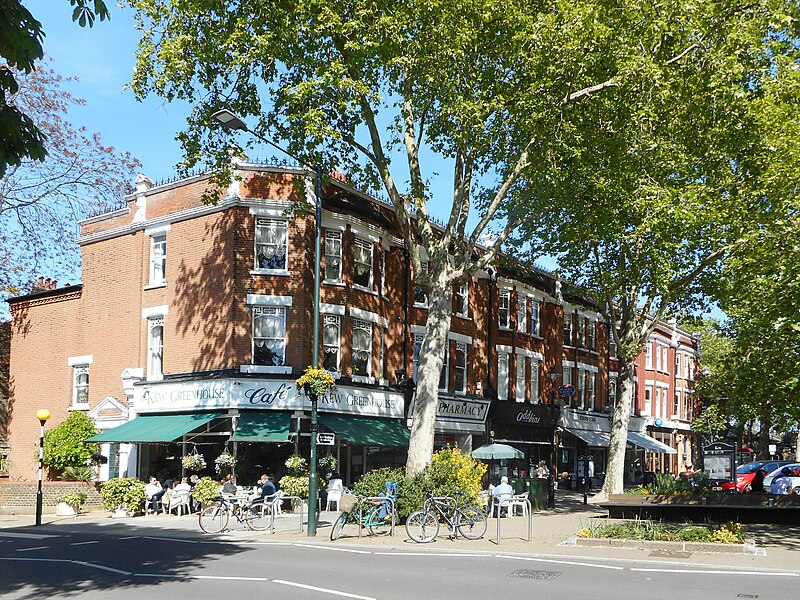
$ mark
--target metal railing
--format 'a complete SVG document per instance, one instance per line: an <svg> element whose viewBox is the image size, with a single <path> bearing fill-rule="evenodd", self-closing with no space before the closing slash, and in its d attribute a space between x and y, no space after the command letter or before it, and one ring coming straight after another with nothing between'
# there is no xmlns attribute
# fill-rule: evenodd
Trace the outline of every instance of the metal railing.
<svg viewBox="0 0 800 600"><path fill-rule="evenodd" d="M496 497L492 499L492 507L496 514L496 539L492 540L496 545L500 545L501 535L501 518L500 509L505 507L510 517L515 506L515 502L519 503L519 499L514 501L504 498ZM532 539L532 514L533 516L532 505L528 496L524 500L527 517L527 540L529 543Z"/></svg>

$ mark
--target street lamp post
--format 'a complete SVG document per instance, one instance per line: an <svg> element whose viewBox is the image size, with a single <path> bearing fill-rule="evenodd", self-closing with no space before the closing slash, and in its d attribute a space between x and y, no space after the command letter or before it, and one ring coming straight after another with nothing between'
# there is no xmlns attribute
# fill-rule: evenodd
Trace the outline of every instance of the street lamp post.
<svg viewBox="0 0 800 600"><path fill-rule="evenodd" d="M319 359L320 284L321 249L322 187L322 165L311 168L297 157L267 138L248 128L247 124L240 118L229 110L223 109L213 114L212 118L225 128L231 130L240 130L248 132L263 142L278 150L297 161L300 165L314 172L315 176L315 219L316 223L315 238L315 265L313 315L313 355L312 364L318 367ZM317 441L316 437L318 429L317 414L317 395L310 395L311 413L310 466L309 485L309 513L307 535L315 538L317 529L317 521L316 502L318 488L317 475Z"/></svg>
<svg viewBox="0 0 800 600"><path fill-rule="evenodd" d="M555 385L558 374L558 369L553 365L548 372L551 382L551 400L550 404L551 416L551 422L553 426L553 431L551 439L551 466L548 478L548 508L555 508L555 485L556 457L556 440L555 442L557 420L556 415L556 392Z"/></svg>
<svg viewBox="0 0 800 600"><path fill-rule="evenodd" d="M43 495L42 489L43 473L44 438L45 434L45 424L52 414L46 409L41 409L37 411L36 416L40 423L39 457L38 476L38 487L36 499L36 506L35 525L39 527L42 523Z"/></svg>

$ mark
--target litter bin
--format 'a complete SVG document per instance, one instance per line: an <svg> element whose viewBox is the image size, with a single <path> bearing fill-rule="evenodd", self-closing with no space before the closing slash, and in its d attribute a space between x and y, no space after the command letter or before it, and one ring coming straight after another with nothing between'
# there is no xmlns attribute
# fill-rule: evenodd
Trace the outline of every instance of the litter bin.
<svg viewBox="0 0 800 600"><path fill-rule="evenodd" d="M509 482L513 489L515 494L528 493L533 510L539 510L545 508L547 504L548 484L548 479L532 479L512 478Z"/></svg>

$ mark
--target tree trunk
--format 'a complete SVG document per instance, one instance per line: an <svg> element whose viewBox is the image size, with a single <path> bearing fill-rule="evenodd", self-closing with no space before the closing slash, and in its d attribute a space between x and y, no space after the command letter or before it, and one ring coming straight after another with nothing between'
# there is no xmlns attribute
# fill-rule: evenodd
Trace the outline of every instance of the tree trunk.
<svg viewBox="0 0 800 600"><path fill-rule="evenodd" d="M411 477L421 472L430 462L432 457L440 375L443 363L445 346L450 326L452 310L452 292L451 285L445 283L445 278L441 277L433 285L429 295L429 309L425 332L425 338L421 347L417 372L416 391L412 417L412 423L406 468L406 474Z"/></svg>
<svg viewBox="0 0 800 600"><path fill-rule="evenodd" d="M620 355L617 385L618 389L618 400L614 408L611 426L611 436L604 484L600 492L592 498L593 502L606 501L611 494L618 494L623 493L625 453L626 455L627 438L632 404L634 400L634 363Z"/></svg>
<svg viewBox="0 0 800 600"><path fill-rule="evenodd" d="M762 405L762 409L760 417L760 426L758 436L758 457L763 460L768 460L772 457L769 452L771 413L770 407L768 402L764 402Z"/></svg>

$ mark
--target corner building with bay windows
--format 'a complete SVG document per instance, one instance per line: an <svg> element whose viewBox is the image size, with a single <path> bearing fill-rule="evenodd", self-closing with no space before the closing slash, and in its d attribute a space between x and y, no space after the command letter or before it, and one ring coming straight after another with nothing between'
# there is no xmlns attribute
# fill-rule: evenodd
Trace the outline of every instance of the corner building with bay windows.
<svg viewBox="0 0 800 600"><path fill-rule="evenodd" d="M310 437L308 402L295 391L294 381L312 361L315 221L296 206L314 202L311 183L301 169L237 162L237 177L213 206L201 202L209 177L197 176L158 185L140 174L124 208L81 221L82 284L47 287L12 299L10 476L35 478L38 423L32 415L43 406L53 413L48 430L73 411L84 411L95 421L106 462L97 472L100 480L121 476L181 476L181 456L202 453L212 475L214 458L226 448L238 455L237 475L246 484L268 470L281 477L286 458L294 452L307 456ZM604 316L557 278L545 271L509 261L508 266L480 273L454 291L452 321L441 375L436 427L436 445L457 444L465 451L490 440L507 442L524 451L525 459L497 465L497 472L526 479L539 460L556 461L558 470L574 475L577 458L592 452L598 477L604 469L616 364ZM341 477L348 485L372 468L405 464L418 361L428 311L426 293L414 284L414 276L391 206L350 187L334 173L323 190L319 361L337 377L336 392L319 403L320 430L335 434L333 446L319 446L319 455L333 454L339 460ZM691 411L693 379L665 369L637 368L637 414L640 434L659 444L633 439L630 459L650 468L680 467L681 429ZM664 360L695 364L698 357L696 340L665 323L656 339L668 341ZM572 384L576 394L557 407L556 387ZM645 403L644 391L658 387L660 402ZM665 398L680 385L681 399L669 404Z"/></svg>

